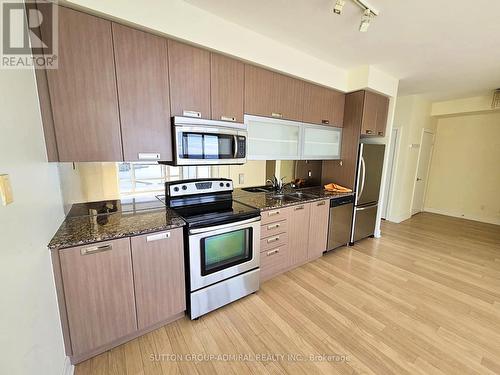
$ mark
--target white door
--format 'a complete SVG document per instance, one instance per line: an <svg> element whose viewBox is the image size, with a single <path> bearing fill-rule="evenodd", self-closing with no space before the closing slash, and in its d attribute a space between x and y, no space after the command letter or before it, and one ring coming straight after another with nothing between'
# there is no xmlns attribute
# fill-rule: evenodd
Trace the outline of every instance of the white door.
<svg viewBox="0 0 500 375"><path fill-rule="evenodd" d="M387 171L384 195L382 213L382 218L386 219L387 216L390 193L392 182L394 170L394 166L396 151L398 144L398 134L399 128L393 128L391 133L390 142L390 152L388 160Z"/></svg>
<svg viewBox="0 0 500 375"><path fill-rule="evenodd" d="M412 215L423 211L424 201L428 175L434 140L434 134L428 130L424 130L422 134L422 139L419 152L418 163L412 205Z"/></svg>

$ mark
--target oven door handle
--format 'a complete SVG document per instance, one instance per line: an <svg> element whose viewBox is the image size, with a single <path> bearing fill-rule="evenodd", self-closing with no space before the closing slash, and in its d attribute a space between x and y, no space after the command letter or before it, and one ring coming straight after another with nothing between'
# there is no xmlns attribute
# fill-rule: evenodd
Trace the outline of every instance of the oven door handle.
<svg viewBox="0 0 500 375"><path fill-rule="evenodd" d="M216 226L208 227L193 229L189 230L189 234L196 234L223 229L229 228L251 223L262 220L261 219L260 216L253 218L244 220Z"/></svg>

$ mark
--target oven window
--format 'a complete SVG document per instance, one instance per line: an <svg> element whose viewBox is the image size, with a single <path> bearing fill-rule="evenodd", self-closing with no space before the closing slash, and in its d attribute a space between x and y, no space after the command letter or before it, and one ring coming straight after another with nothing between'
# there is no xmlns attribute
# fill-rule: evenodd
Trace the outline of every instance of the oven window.
<svg viewBox="0 0 500 375"><path fill-rule="evenodd" d="M252 227L203 238L201 241L201 272L203 276L243 263L252 259Z"/></svg>
<svg viewBox="0 0 500 375"><path fill-rule="evenodd" d="M234 157L235 144L233 135L215 134L196 133L182 132L182 153L180 157L190 159L230 159Z"/></svg>

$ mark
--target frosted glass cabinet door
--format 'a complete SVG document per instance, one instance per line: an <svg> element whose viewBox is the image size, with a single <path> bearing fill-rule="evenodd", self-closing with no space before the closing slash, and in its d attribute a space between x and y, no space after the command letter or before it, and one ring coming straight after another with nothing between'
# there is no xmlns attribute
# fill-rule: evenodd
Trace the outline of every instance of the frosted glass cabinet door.
<svg viewBox="0 0 500 375"><path fill-rule="evenodd" d="M300 156L300 149L301 123L291 121L271 119L245 115L245 122L248 127L248 160L298 160Z"/></svg>
<svg viewBox="0 0 500 375"><path fill-rule="evenodd" d="M340 159L342 130L338 128L323 126L308 125L304 124L303 129L303 150L301 159L309 160L312 159L320 159L325 160Z"/></svg>

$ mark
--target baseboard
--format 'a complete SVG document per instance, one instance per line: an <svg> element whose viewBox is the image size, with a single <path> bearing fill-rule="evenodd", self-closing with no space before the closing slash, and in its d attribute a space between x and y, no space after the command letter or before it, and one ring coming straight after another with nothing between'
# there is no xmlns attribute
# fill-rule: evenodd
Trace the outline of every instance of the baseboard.
<svg viewBox="0 0 500 375"><path fill-rule="evenodd" d="M406 213L404 214L396 215L388 217L385 219L388 221L396 223L400 223L411 218L411 214L410 213Z"/></svg>
<svg viewBox="0 0 500 375"><path fill-rule="evenodd" d="M490 218L479 217L471 215L462 215L451 212L445 210L430 208L424 208L424 212L426 212L438 214L453 217L480 222L489 224L500 225L500 219Z"/></svg>
<svg viewBox="0 0 500 375"><path fill-rule="evenodd" d="M66 355L62 375L73 375L74 373L74 369L75 369L74 365L72 365L69 357L67 356Z"/></svg>

